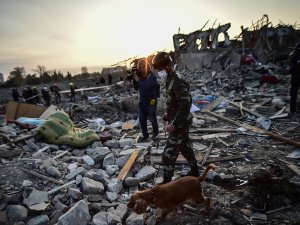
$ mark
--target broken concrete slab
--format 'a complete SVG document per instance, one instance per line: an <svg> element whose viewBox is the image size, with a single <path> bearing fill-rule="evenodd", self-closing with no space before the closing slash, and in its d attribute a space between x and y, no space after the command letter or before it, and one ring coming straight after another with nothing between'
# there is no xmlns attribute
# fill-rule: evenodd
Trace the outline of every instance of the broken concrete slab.
<svg viewBox="0 0 300 225"><path fill-rule="evenodd" d="M82 200L78 202L72 207L64 214L58 219L58 225L70 225L68 224L77 225L87 225L90 220L91 220L91 216L90 216L88 207L87 203L83 200Z"/></svg>
<svg viewBox="0 0 300 225"><path fill-rule="evenodd" d="M27 205L29 207L35 204L46 202L48 202L48 192L46 191L41 191L34 189L33 190L28 197L24 199L23 203Z"/></svg>

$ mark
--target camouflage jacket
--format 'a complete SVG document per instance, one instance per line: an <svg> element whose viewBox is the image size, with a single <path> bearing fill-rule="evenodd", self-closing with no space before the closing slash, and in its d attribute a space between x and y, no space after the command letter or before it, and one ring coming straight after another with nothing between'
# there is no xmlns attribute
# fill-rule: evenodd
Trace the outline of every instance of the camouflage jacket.
<svg viewBox="0 0 300 225"><path fill-rule="evenodd" d="M174 72L172 76L169 79L169 76L166 83L166 87L167 101L166 100L167 107L168 121L173 123L174 126L178 126L178 125L183 123L186 124L186 123L190 124L192 119L192 115L190 112L192 101L190 93L190 86L183 76L180 74L176 72Z"/></svg>

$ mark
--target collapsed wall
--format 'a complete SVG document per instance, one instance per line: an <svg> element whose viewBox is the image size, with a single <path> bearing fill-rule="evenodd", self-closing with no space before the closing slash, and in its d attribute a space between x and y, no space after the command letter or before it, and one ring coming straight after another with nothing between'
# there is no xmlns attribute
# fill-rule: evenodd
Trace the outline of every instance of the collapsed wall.
<svg viewBox="0 0 300 225"><path fill-rule="evenodd" d="M211 28L207 30L200 29L188 34L175 34L173 37L174 48L176 61L179 69L186 69L190 71L206 68L223 69L230 64L240 64L241 56L249 54L253 55L257 62L264 64L271 62L275 64L284 65L292 48L300 41L300 32L296 25L290 25L280 24L275 27L270 23L267 15L263 15L262 19L259 20L250 27L245 28L241 26L242 32L234 40L230 40L229 36L227 32L231 25L230 23L219 25L216 29Z"/></svg>

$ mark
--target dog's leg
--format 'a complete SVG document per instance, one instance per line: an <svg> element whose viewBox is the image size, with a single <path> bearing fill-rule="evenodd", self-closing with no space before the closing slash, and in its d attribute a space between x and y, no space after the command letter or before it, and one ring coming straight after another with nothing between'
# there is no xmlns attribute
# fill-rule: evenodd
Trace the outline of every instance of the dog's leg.
<svg viewBox="0 0 300 225"><path fill-rule="evenodd" d="M206 207L202 210L200 211L203 211L205 213L209 213L210 211L210 198L204 196L203 193L202 194L198 194L198 195L195 202L197 203L201 203L204 202L205 206Z"/></svg>
<svg viewBox="0 0 300 225"><path fill-rule="evenodd" d="M209 213L210 211L210 198L208 197L203 197L205 205L205 208L203 210L204 213Z"/></svg>
<svg viewBox="0 0 300 225"><path fill-rule="evenodd" d="M172 208L163 209L160 215L157 216L157 221L160 222L164 220L165 220L165 219L169 213L173 211L174 209L174 207L170 207Z"/></svg>

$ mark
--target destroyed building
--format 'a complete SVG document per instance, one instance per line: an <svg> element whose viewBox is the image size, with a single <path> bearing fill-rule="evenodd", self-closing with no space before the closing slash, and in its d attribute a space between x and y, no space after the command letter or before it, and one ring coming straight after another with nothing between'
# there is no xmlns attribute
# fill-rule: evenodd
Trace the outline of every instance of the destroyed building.
<svg viewBox="0 0 300 225"><path fill-rule="evenodd" d="M218 28L205 31L199 30L188 35L178 34L174 35L175 54L179 72L190 81L194 116L190 135L200 171L203 172L208 163L214 163L217 167L214 171L210 171L207 178L202 184L204 195L211 198L211 209L209 215L201 212L203 205L187 203L170 214L164 222L156 223L157 208L149 207L146 213L138 215L127 209L127 204L132 193L138 190L150 189L161 181L162 169L162 153L167 138L162 117L165 105L165 94L163 88L159 102L158 118L160 133L157 141L138 142L141 134L137 118L137 94L125 80L108 87L87 88L79 91L87 94L87 99L77 98L76 103L70 103L67 96L62 96L63 102L56 106L44 107L20 103L10 102L5 106L6 110L0 118L0 224L55 225L120 224L133 225L137 224L220 225L270 224L279 225L300 223L300 167L299 159L300 138L299 115L293 116L288 115L290 76L285 62L288 51L284 52L279 49L287 49L299 40L299 31L294 26L281 24L274 27L264 18L250 28L244 28L237 40L230 40L227 34L230 24L222 25ZM36 134L46 130L49 126L37 125L49 120L60 110L72 116L72 120L67 120L69 129L59 129L60 133L51 143L36 138ZM176 164L175 180L187 172L188 167L183 156L179 155ZM82 130L92 131L92 143L87 140L76 146L74 132L80 135ZM242 62L242 56L249 54L251 49L253 56L249 61ZM218 41L218 35L225 36L223 43ZM270 82L266 77L277 78L276 82ZM104 74L112 73L112 70L104 70ZM286 35L277 35L286 29ZM61 145L60 140L70 140ZM58 120L59 127L64 122Z"/></svg>
<svg viewBox="0 0 300 225"><path fill-rule="evenodd" d="M197 70L204 68L211 68L213 64L221 64L221 68L231 63L239 64L241 56L250 53L252 53L260 63L265 64L269 62L276 64L285 63L291 50L300 40L300 31L295 26L290 25L280 24L275 27L270 23L267 15L264 15L262 18L250 27L245 28L242 26L241 34L234 40L230 39L227 31L229 30L231 25L230 23L206 30L201 29L188 34L175 34L173 37L173 41L177 63L180 69ZM218 41L221 37L224 41Z"/></svg>

